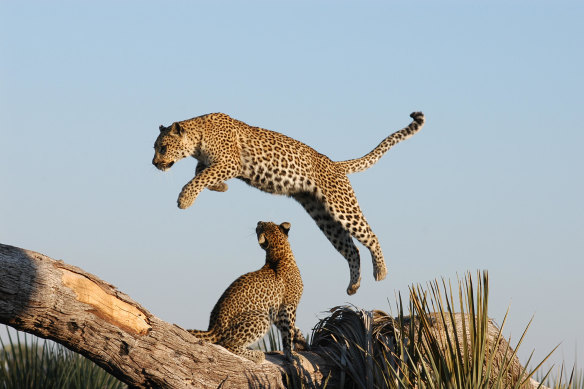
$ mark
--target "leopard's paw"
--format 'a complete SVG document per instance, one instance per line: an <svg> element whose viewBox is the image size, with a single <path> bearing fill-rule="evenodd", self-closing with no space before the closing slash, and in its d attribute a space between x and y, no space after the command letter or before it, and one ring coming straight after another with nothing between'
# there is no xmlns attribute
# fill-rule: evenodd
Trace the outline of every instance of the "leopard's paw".
<svg viewBox="0 0 584 389"><path fill-rule="evenodd" d="M185 209L191 206L194 202L194 197L190 196L183 190L179 196L177 202L179 208L181 209Z"/></svg>
<svg viewBox="0 0 584 389"><path fill-rule="evenodd" d="M219 183L208 187L209 190L214 191L220 192L224 192L228 190L228 186L225 182L221 182Z"/></svg>

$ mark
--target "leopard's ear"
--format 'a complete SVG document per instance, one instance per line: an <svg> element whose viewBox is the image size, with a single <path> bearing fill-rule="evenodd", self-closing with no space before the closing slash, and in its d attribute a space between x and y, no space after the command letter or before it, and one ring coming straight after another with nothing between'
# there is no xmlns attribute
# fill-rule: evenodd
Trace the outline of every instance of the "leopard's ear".
<svg viewBox="0 0 584 389"><path fill-rule="evenodd" d="M166 128L162 125L160 125L159 128L160 132L164 131Z"/></svg>
<svg viewBox="0 0 584 389"><path fill-rule="evenodd" d="M284 222L279 225L280 230L287 236L289 231L291 227L291 224L288 222Z"/></svg>
<svg viewBox="0 0 584 389"><path fill-rule="evenodd" d="M258 242L260 246L264 249L268 249L267 248L269 244L268 240L265 237L264 233L261 233L258 237Z"/></svg>
<svg viewBox="0 0 584 389"><path fill-rule="evenodd" d="M184 130L180 125L178 122L174 122L171 127L171 129L170 133L172 134L181 136L184 135Z"/></svg>

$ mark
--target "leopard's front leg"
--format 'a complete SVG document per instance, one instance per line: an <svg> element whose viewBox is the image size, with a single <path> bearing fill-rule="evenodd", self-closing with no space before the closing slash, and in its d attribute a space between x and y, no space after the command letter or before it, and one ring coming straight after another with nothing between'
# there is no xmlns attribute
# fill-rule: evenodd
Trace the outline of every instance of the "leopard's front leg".
<svg viewBox="0 0 584 389"><path fill-rule="evenodd" d="M204 169L183 187L177 201L179 209L185 209L191 206L201 191L206 187L215 187L219 184L238 175L238 167L236 163L230 163L226 161L223 162L215 163Z"/></svg>
<svg viewBox="0 0 584 389"><path fill-rule="evenodd" d="M225 182L221 182L218 184L207 187L210 191L224 192L228 190L228 186ZM199 161L197 164L195 172L195 176L200 175L208 166L203 162Z"/></svg>
<svg viewBox="0 0 584 389"><path fill-rule="evenodd" d="M296 308L292 305L283 305L280 309L274 323L281 333L284 356L289 361L293 361L292 343L302 343L303 340L305 345L306 343L300 331L295 327L295 312Z"/></svg>

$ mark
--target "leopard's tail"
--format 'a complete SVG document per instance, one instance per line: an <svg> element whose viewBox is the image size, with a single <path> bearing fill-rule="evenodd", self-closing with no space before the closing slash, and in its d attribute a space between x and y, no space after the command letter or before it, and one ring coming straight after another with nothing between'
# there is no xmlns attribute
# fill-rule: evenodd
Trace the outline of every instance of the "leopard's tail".
<svg viewBox="0 0 584 389"><path fill-rule="evenodd" d="M193 329L188 329L187 331L199 339L211 343L216 343L220 340L220 336L212 329L208 331L197 330Z"/></svg>
<svg viewBox="0 0 584 389"><path fill-rule="evenodd" d="M336 162L335 164L343 170L347 174L364 171L374 164L391 148L398 143L409 138L419 131L424 126L425 120L424 114L421 112L414 112L409 116L414 119L408 126L390 135L382 141L379 145L366 155L360 158Z"/></svg>

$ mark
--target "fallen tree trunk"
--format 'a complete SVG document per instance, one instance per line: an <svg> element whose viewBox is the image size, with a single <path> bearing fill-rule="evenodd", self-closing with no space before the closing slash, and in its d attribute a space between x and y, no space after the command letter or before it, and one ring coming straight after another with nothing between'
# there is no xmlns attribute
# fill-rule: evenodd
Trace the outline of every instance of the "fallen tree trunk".
<svg viewBox="0 0 584 389"><path fill-rule="evenodd" d="M0 244L0 322L29 333L58 342L88 358L131 387L148 388L228 388L259 387L284 388L291 379L300 379L308 386L320 386L335 367L317 354L309 352L300 353L300 363L293 365L286 363L280 354L268 355L265 363L257 364L235 355L219 346L202 342L177 325L162 321L112 285L81 269L38 253L11 246ZM329 387L336 387L332 379Z"/></svg>

